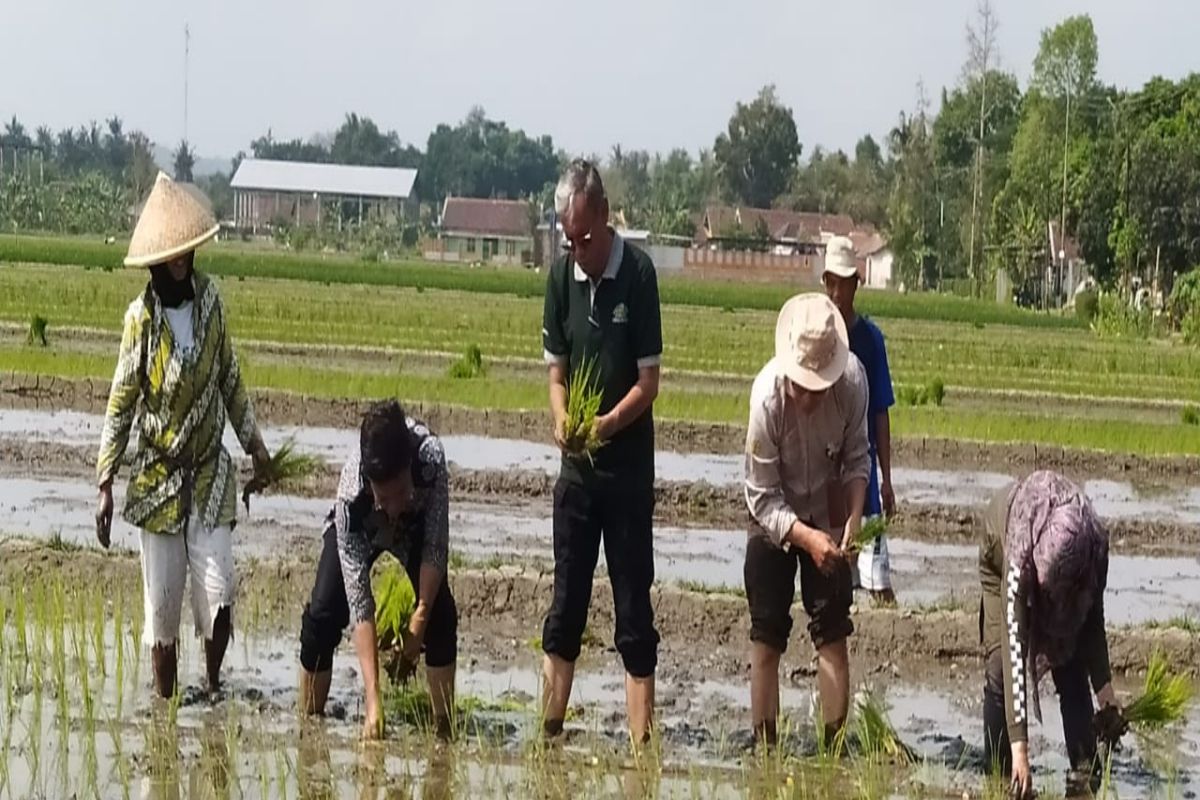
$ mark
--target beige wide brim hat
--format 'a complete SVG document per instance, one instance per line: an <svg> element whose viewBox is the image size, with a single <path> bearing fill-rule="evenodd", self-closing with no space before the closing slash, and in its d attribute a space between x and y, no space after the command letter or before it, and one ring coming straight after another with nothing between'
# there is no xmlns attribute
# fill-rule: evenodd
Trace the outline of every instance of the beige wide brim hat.
<svg viewBox="0 0 1200 800"><path fill-rule="evenodd" d="M830 274L845 278L860 277L857 265L857 257L853 243L849 237L841 236L834 236L826 245L824 266L823 273Z"/></svg>
<svg viewBox="0 0 1200 800"><path fill-rule="evenodd" d="M189 185L176 182L163 172L159 172L155 184L146 201L134 230L124 264L129 267L148 267L164 263L195 249L215 236L220 230L207 200L199 190Z"/></svg>
<svg viewBox="0 0 1200 800"><path fill-rule="evenodd" d="M775 337L775 361L781 374L807 391L824 391L838 381L844 373L849 357L848 335L844 320L834 303L824 294L810 293L795 296L786 302L778 316Z"/></svg>

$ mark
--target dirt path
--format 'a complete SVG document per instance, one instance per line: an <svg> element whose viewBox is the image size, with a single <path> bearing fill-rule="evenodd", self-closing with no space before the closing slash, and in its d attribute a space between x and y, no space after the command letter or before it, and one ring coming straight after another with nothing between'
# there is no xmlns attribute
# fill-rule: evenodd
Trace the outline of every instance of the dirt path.
<svg viewBox="0 0 1200 800"><path fill-rule="evenodd" d="M663 525L742 531L747 521L741 489L737 485L715 486L707 482L656 481L656 520ZM534 517L550 508L555 476L536 470L455 469L451 473L451 489L454 502L497 503L507 506L533 505L537 510ZM90 484L94 479L94 449L89 447L0 438L0 478L17 477ZM969 544L977 539L981 510L972 507L902 502L899 515L890 526L893 537L920 542ZM1117 551L1127 555L1192 555L1200 551L1200 526L1150 519L1108 519L1107 523ZM339 466L330 464L315 476L287 489L287 494L305 498L327 499L335 493ZM243 479L248 478L248 462L242 458Z"/></svg>
<svg viewBox="0 0 1200 800"><path fill-rule="evenodd" d="M1043 468L1057 469L1078 475L1168 480L1181 483L1191 481L1200 470L1200 456L1145 457L1026 444L998 444L926 438L902 438L895 440L895 462L909 467L985 470L1011 473ZM500 411L415 403L409 409L441 433L547 441L547 411ZM68 380L44 376L4 373L0 375L0 395L8 406L103 412L109 388L108 380ZM312 425L334 427L354 427L369 404L366 400L313 398L275 391L254 392L257 413L263 421L278 425ZM688 453L738 453L744 447L745 429L739 425L690 423L676 420L660 420L656 423L659 448Z"/></svg>

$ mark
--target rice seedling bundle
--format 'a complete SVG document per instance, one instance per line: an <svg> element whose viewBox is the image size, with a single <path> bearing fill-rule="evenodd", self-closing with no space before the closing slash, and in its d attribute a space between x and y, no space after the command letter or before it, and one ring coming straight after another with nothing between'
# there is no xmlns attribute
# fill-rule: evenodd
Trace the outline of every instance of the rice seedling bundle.
<svg viewBox="0 0 1200 800"><path fill-rule="evenodd" d="M40 315L34 315L31 319L27 339L28 345L39 344L43 347L48 346L47 334L48 320L44 317Z"/></svg>
<svg viewBox="0 0 1200 800"><path fill-rule="evenodd" d="M376 568L372 582L376 608L375 616L377 640L381 650L389 649L401 644L407 635L409 622L416 604L415 592L410 580L398 561L389 556L381 556L388 563Z"/></svg>
<svg viewBox="0 0 1200 800"><path fill-rule="evenodd" d="M851 548L855 550L864 550L872 545L878 537L886 533L887 527L887 520L882 516L875 516L864 521L858 533L851 543Z"/></svg>
<svg viewBox="0 0 1200 800"><path fill-rule="evenodd" d="M595 358L590 358L583 361L572 373L568 382L567 415L564 434L567 453L579 457L586 457L590 462L598 449L604 444L597 435L595 425L602 400L602 390L599 384L599 373Z"/></svg>
<svg viewBox="0 0 1200 800"><path fill-rule="evenodd" d="M477 344L472 343L466 349L462 358L450 365L449 376L456 379L469 379L486 376L486 371L481 350Z"/></svg>
<svg viewBox="0 0 1200 800"><path fill-rule="evenodd" d="M264 470L252 478L246 485L243 492L243 500L245 507L249 510L249 499L252 494L258 493L269 487L305 479L316 473L322 466L321 460L316 457L295 452L295 439L289 438L273 454Z"/></svg>
<svg viewBox="0 0 1200 800"><path fill-rule="evenodd" d="M1168 726L1183 719L1192 699L1192 688L1187 676L1170 673L1166 657L1161 650L1155 650L1148 665L1143 693L1124 709L1124 716L1129 723L1145 730L1157 730Z"/></svg>
<svg viewBox="0 0 1200 800"><path fill-rule="evenodd" d="M887 716L886 707L872 692L862 692L856 699L855 707L856 727L860 746L867 755L880 755L891 759L900 764L909 764L915 760L915 755L911 749L902 742Z"/></svg>

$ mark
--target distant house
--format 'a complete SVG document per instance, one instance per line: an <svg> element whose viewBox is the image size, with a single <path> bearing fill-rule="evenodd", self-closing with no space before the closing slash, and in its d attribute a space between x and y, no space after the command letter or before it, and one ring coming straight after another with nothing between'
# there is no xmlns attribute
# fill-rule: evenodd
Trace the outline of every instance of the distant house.
<svg viewBox="0 0 1200 800"><path fill-rule="evenodd" d="M764 233L769 241L770 251L778 255L786 255L817 252L833 236L850 234L855 228L854 220L847 215L798 212L780 209L766 209L746 207L712 206L706 208L697 225L696 245L716 249L735 232L739 239Z"/></svg>
<svg viewBox="0 0 1200 800"><path fill-rule="evenodd" d="M850 235L856 254L863 285L869 288L889 288L893 281L893 254L885 239L875 230L854 230Z"/></svg>
<svg viewBox="0 0 1200 800"><path fill-rule="evenodd" d="M234 197L234 224L236 228L255 232L278 225L321 225L323 216L334 215L339 226L345 221L380 220L395 223L416 217L413 190L418 171L411 169L284 161L246 158L241 161L231 181Z"/></svg>
<svg viewBox="0 0 1200 800"><path fill-rule="evenodd" d="M437 260L516 265L534 263L534 237L529 203L522 201L448 197L444 203L439 224L439 231L435 250L426 250L425 257Z"/></svg>

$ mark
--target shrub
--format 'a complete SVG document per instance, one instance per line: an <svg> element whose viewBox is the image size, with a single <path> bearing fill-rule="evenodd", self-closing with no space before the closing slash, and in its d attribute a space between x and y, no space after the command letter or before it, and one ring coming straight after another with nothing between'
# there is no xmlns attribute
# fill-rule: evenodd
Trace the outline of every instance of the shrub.
<svg viewBox="0 0 1200 800"><path fill-rule="evenodd" d="M1138 310L1114 294L1103 294L1099 300L1097 314L1092 324L1092 328L1099 336L1117 338L1149 338L1152 328L1152 318L1149 309Z"/></svg>
<svg viewBox="0 0 1200 800"><path fill-rule="evenodd" d="M1086 324L1091 324L1096 318L1099 308L1099 295L1097 291L1093 289L1082 291L1075 299L1075 309L1077 318Z"/></svg>
<svg viewBox="0 0 1200 800"><path fill-rule="evenodd" d="M1196 267L1176 280L1168 300L1168 308L1173 321L1180 322L1187 318L1194 312L1200 311L1200 267Z"/></svg>

